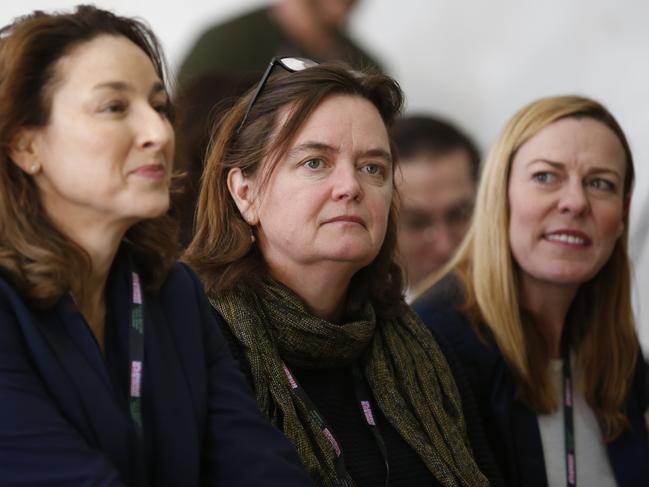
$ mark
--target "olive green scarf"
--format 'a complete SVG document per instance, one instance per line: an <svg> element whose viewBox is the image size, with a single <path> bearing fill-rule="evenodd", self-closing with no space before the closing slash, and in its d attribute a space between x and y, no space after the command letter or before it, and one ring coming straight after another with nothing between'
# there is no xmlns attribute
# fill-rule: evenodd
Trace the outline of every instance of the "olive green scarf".
<svg viewBox="0 0 649 487"><path fill-rule="evenodd" d="M283 363L306 368L324 368L342 366L358 361L380 410L413 450L418 454L438 481L445 486L485 486L489 483L480 472L471 454L459 395L448 365L434 338L408 306L404 304L400 319L377 321L372 307L368 305L359 318L341 325L333 324L309 314L297 296L284 286L275 282L268 282L262 292L238 291L223 293L210 301L226 320L239 343L249 364L259 408L294 444L311 477L321 485L328 487L342 485L336 474L334 450L300 399L293 393L283 369ZM354 485L352 479L346 478L347 484Z"/></svg>

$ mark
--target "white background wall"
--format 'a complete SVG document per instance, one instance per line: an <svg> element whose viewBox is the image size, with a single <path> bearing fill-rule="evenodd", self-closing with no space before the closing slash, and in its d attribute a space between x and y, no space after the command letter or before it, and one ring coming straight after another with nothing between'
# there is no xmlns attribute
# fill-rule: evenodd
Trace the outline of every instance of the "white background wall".
<svg viewBox="0 0 649 487"><path fill-rule="evenodd" d="M646 351L649 347L649 253L644 246L649 227L645 208L649 207L649 136L649 2L642 0L547 0L540 2L513 0L361 0L349 24L351 34L383 61L388 70L402 85L407 97L409 111L431 111L445 116L465 127L485 149L508 118L520 107L535 98L548 95L571 93L588 95L602 101L616 115L629 137L636 161L637 181L631 212L632 250L636 265L636 305L641 336ZM173 68L178 64L196 36L213 21L225 18L266 2L262 0L96 0L94 4L127 15L137 15L147 20L162 40ZM35 9L66 9L78 2L59 0L24 0L0 3L0 23L5 24L15 17Z"/></svg>

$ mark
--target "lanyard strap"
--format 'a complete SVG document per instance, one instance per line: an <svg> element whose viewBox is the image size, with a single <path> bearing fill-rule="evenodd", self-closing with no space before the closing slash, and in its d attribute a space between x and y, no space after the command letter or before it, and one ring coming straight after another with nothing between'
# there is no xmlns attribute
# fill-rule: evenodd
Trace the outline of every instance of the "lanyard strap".
<svg viewBox="0 0 649 487"><path fill-rule="evenodd" d="M577 475L576 468L575 444L573 410L574 406L573 389L571 369L570 349L567 339L563 349L563 400L564 424L565 459L567 487L576 487L576 479Z"/></svg>
<svg viewBox="0 0 649 487"><path fill-rule="evenodd" d="M339 482L340 487L352 487L347 480L349 476L344 462L343 453L339 443L326 421L291 372L287 365L283 362L283 368L293 393L296 394L306 407L309 413L331 445L335 455L335 467ZM368 390L358 367L355 364L353 368L354 386L357 400L366 423L373 435L384 461L386 470L385 487L388 487L389 477L389 466L386 447L382 436L376 424Z"/></svg>
<svg viewBox="0 0 649 487"><path fill-rule="evenodd" d="M389 483L389 474L390 472L386 445L382 435L375 421L371 405L369 390L358 366L354 365L353 369L355 390L357 399L364 416L367 424L374 437L383 458L386 473L384 486L388 487Z"/></svg>
<svg viewBox="0 0 649 487"><path fill-rule="evenodd" d="M132 282L131 291L132 295L131 312L131 317L129 331L129 352L130 374L129 401L129 410L138 435L142 435L141 385L143 361L144 359L144 334L143 305L140 278L136 272L131 272Z"/></svg>

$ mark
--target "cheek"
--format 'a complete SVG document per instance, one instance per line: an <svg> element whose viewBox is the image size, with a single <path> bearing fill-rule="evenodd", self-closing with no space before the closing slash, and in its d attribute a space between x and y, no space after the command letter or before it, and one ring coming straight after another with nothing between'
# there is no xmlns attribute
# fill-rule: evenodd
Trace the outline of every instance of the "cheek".
<svg viewBox="0 0 649 487"><path fill-rule="evenodd" d="M520 196L514 194L512 199L512 194L510 191L510 204L509 215L508 236L509 244L512 254L517 262L520 262L520 258L524 258L533 242L535 233L535 222L538 218L538 209L531 205L527 204Z"/></svg>
<svg viewBox="0 0 649 487"><path fill-rule="evenodd" d="M73 181L75 185L80 184L87 186L89 190L98 192L103 191L112 193L121 189L126 184L125 175L123 171L129 159L130 147L125 141L115 137L100 137L96 135L66 140L56 151L51 162L56 165L53 171L64 174L66 179Z"/></svg>
<svg viewBox="0 0 649 487"><path fill-rule="evenodd" d="M398 243L399 247L402 251L407 253L416 251L418 248L422 247L421 243L423 239L419 239L405 231L399 228Z"/></svg>
<svg viewBox="0 0 649 487"><path fill-rule="evenodd" d="M389 218L390 209L392 201L392 191L386 191L376 196L370 209L371 214L377 234L381 236L380 240L382 241L385 237Z"/></svg>
<svg viewBox="0 0 649 487"><path fill-rule="evenodd" d="M378 217L383 218L387 222L388 217L393 198L393 191L391 187L386 187L377 192L373 199L372 210Z"/></svg>
<svg viewBox="0 0 649 487"><path fill-rule="evenodd" d="M545 217L551 213L554 203L537 195L526 193L520 187L515 190L510 189L509 196L509 227L510 233L516 233L520 237L526 236L529 238L535 238L537 233L542 231L541 227L544 221Z"/></svg>
<svg viewBox="0 0 649 487"><path fill-rule="evenodd" d="M619 207L609 207L601 208L598 212L598 225L603 237L608 238L614 241L618 239L623 234L624 228L623 209L621 204Z"/></svg>
<svg viewBox="0 0 649 487"><path fill-rule="evenodd" d="M312 209L308 199L294 188L287 188L277 185L270 193L266 193L261 199L257 199L257 212L259 219L259 223L266 233L271 232L279 239L283 241L294 239L305 233L311 209Z"/></svg>
<svg viewBox="0 0 649 487"><path fill-rule="evenodd" d="M509 235L510 241L514 241L527 232L527 224L529 221L529 211L524 205L520 205L510 205L509 218Z"/></svg>

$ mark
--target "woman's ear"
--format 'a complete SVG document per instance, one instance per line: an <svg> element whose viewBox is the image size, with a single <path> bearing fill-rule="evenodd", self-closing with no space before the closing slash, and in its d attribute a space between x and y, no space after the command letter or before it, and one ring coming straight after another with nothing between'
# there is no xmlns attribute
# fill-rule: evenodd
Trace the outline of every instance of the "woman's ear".
<svg viewBox="0 0 649 487"><path fill-rule="evenodd" d="M240 213L246 222L251 226L256 226L259 221L257 209L255 202L255 194L254 181L243 173L240 168L233 168L228 171L227 182L228 189L238 208Z"/></svg>
<svg viewBox="0 0 649 487"><path fill-rule="evenodd" d="M35 131L31 129L23 128L15 135L10 145L9 151L9 155L12 160L20 169L29 174L34 175L38 173L41 169L41 165L38 160L37 153L35 149Z"/></svg>

